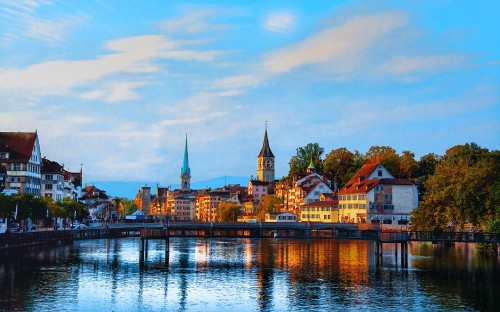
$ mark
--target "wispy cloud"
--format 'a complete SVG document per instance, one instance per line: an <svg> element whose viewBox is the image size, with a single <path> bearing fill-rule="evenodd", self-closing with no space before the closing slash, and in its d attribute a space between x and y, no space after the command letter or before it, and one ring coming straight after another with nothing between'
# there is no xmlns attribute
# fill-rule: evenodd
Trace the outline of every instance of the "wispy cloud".
<svg viewBox="0 0 500 312"><path fill-rule="evenodd" d="M43 15L39 12L42 8L56 6L52 1L18 1L2 0L0 3L0 26L3 30L0 37L0 45L5 46L23 38L30 38L44 42L50 45L54 45L65 40L72 31L82 25L87 19L87 17L80 15L60 14L56 9L49 15Z"/></svg>
<svg viewBox="0 0 500 312"><path fill-rule="evenodd" d="M209 22L210 19L217 16L217 11L210 9L199 9L176 19L172 19L161 23L160 28L164 31L170 36L184 34L195 34L211 32L217 32L225 30L229 28L228 25L213 23L215 22Z"/></svg>
<svg viewBox="0 0 500 312"><path fill-rule="evenodd" d="M405 14L390 12L361 16L357 16L341 25L323 30L318 33L311 36L304 41L286 48L281 49L266 56L263 65L264 69L271 73L285 73L307 65L328 63L334 71L349 72L357 69L356 65L359 63L373 45L377 44L377 41L392 31L401 27L406 23L407 19Z"/></svg>
<svg viewBox="0 0 500 312"><path fill-rule="evenodd" d="M83 87L88 84L106 78L112 79L114 75L121 74L137 75L141 74L158 72L163 70L156 60L210 61L220 54L220 51L199 51L182 49L181 43L156 35L146 35L120 39L109 42L106 46L112 53L106 54L90 60L77 60L49 61L29 66L23 69L0 69L0 79L4 82L0 87L0 93L7 92L17 92L25 95L38 96L67 93L78 87ZM129 90L138 86L137 81L132 84L114 84L115 91L106 92L108 101L115 101L121 98L118 94L122 94L127 100L137 96ZM92 91L82 94L89 100L105 93Z"/></svg>
<svg viewBox="0 0 500 312"><path fill-rule="evenodd" d="M463 54L449 54L445 55L399 56L389 60L378 69L384 73L398 75L402 75L418 73L427 73L444 71L464 67L466 63L466 56Z"/></svg>
<svg viewBox="0 0 500 312"><path fill-rule="evenodd" d="M264 28L270 31L274 32L283 33L288 31L292 29L295 25L296 21L296 17L294 14L287 12L273 12L275 13L268 14L265 19L264 24Z"/></svg>

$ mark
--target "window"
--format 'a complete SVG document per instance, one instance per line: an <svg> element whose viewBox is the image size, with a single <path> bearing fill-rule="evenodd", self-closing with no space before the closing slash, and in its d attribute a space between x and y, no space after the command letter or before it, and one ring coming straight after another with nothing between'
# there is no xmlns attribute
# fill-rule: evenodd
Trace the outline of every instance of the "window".
<svg viewBox="0 0 500 312"><path fill-rule="evenodd" d="M53 175L46 175L46 180L53 180Z"/></svg>
<svg viewBox="0 0 500 312"><path fill-rule="evenodd" d="M349 194L347 197L347 200L351 200L351 196Z"/></svg>
<svg viewBox="0 0 500 312"><path fill-rule="evenodd" d="M378 170L378 176L381 177L382 175L382 170Z"/></svg>
<svg viewBox="0 0 500 312"><path fill-rule="evenodd" d="M21 169L21 164L19 163L14 163L13 166L13 170L16 171L20 171Z"/></svg>
<svg viewBox="0 0 500 312"><path fill-rule="evenodd" d="M48 190L52 190L53 189L53 185L51 184L45 184L45 189Z"/></svg>
<svg viewBox="0 0 500 312"><path fill-rule="evenodd" d="M353 195L352 198L352 200L357 200L357 195Z"/></svg>
<svg viewBox="0 0 500 312"><path fill-rule="evenodd" d="M385 194L385 199L388 200L392 200L392 194Z"/></svg>

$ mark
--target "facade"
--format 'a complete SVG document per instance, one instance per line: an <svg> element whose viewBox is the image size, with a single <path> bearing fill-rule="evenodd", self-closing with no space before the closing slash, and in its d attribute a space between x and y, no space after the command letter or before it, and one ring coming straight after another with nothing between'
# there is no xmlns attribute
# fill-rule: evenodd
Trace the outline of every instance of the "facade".
<svg viewBox="0 0 500 312"><path fill-rule="evenodd" d="M80 172L72 172L64 170L64 197L67 197L77 201L82 195L82 182L83 174L81 169Z"/></svg>
<svg viewBox="0 0 500 312"><path fill-rule="evenodd" d="M216 221L216 216L219 204L229 199L231 195L229 190L209 190L200 192L196 198L196 212L197 220L202 221L209 221L211 222Z"/></svg>
<svg viewBox="0 0 500 312"><path fill-rule="evenodd" d="M417 186L413 183L407 180L394 178L382 164L365 164L356 173L353 177L339 192L338 196L339 200L339 211L342 222L360 223L381 224L386 227L396 227L407 224L413 210L418 207L418 193Z"/></svg>
<svg viewBox="0 0 500 312"><path fill-rule="evenodd" d="M326 173L305 172L307 173L299 173L294 176L292 187L290 187L286 190L286 194L284 200L286 210L296 213L300 216L300 209L302 205L306 205L320 200L321 194L331 194L333 193L330 187L331 175Z"/></svg>
<svg viewBox="0 0 500 312"><path fill-rule="evenodd" d="M265 222L297 222L297 217L295 214L287 212L273 212L265 214Z"/></svg>
<svg viewBox="0 0 500 312"><path fill-rule="evenodd" d="M269 183L267 182L256 180L250 180L248 186L248 194L252 196L255 201L260 202L261 202L263 196L269 194Z"/></svg>
<svg viewBox="0 0 500 312"><path fill-rule="evenodd" d="M42 160L38 136L37 132L0 132L0 166L5 167L5 190L13 192L31 194L35 196L41 196L41 174Z"/></svg>
<svg viewBox="0 0 500 312"><path fill-rule="evenodd" d="M152 212L150 212L151 197L151 187L147 186L144 186L138 190L138 194L136 195L135 202L136 206L139 208L144 215L148 215Z"/></svg>
<svg viewBox="0 0 500 312"><path fill-rule="evenodd" d="M303 222L339 222L339 217L338 200L326 199L328 200L322 200L307 204L301 206L300 221Z"/></svg>
<svg viewBox="0 0 500 312"><path fill-rule="evenodd" d="M93 185L91 186L87 186L82 189L82 197L78 200L85 205L89 213L92 218L109 218L111 215L111 204L108 196L105 191L99 189Z"/></svg>
<svg viewBox="0 0 500 312"><path fill-rule="evenodd" d="M172 192L169 192L167 198L167 214L170 220L177 221L191 221L195 220L196 206L196 198L199 192L192 190L188 191L184 191L177 189Z"/></svg>
<svg viewBox="0 0 500 312"><path fill-rule="evenodd" d="M41 185L42 186L41 193L41 197L49 197L57 201L63 200L65 194L64 189L64 171L63 166L58 163L59 162L52 161L44 157L42 160L43 165L41 171L42 176Z"/></svg>

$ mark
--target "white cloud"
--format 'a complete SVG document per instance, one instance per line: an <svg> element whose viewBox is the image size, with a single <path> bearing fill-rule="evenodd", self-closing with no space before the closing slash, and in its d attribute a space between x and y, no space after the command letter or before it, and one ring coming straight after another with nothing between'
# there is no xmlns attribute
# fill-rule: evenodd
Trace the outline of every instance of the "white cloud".
<svg viewBox="0 0 500 312"><path fill-rule="evenodd" d="M300 67L308 65L329 63L335 71L346 72L350 72L355 70L357 65L364 56L370 52L370 48L375 45L380 40L391 32L405 25L407 21L406 14L389 12L370 15L358 16L336 27L326 29L310 37L302 42L269 54L266 57L263 63L264 70L275 74L289 72Z"/></svg>
<svg viewBox="0 0 500 312"><path fill-rule="evenodd" d="M228 29L227 25L216 24L214 23L210 23L206 20L216 15L216 10L200 9L190 13L179 18L166 21L161 23L161 29L170 35L187 34L194 34L210 32L215 32L222 31Z"/></svg>
<svg viewBox="0 0 500 312"><path fill-rule="evenodd" d="M29 66L23 69L0 69L0 79L2 83L0 87L0 94L4 92L16 92L26 96L38 96L69 93L75 87L84 87L88 84L106 78L110 78L118 74L128 74L133 75L158 72L162 69L155 61L162 59L169 60L198 61L202 62L213 60L221 51L200 51L177 49L182 47L180 43L157 35L146 35L115 40L108 43L107 48L115 53L106 54L90 60L77 60L49 61ZM92 92L81 95L89 99L98 96L97 92ZM129 91L131 86L120 85L122 96L126 86ZM113 101L121 96L112 96L107 99ZM131 93L127 93L126 98L136 97Z"/></svg>
<svg viewBox="0 0 500 312"><path fill-rule="evenodd" d="M270 31L275 32L281 33L286 32L290 30L294 27L296 22L296 18L293 14L286 12L278 12L276 13L268 14L265 19L264 24L264 28Z"/></svg>
<svg viewBox="0 0 500 312"><path fill-rule="evenodd" d="M257 87L260 82L262 78L257 75L251 74L235 76L219 79L213 82L212 87L216 89L228 89L246 87Z"/></svg>
<svg viewBox="0 0 500 312"><path fill-rule="evenodd" d="M423 73L436 72L460 68L464 66L466 59L465 55L459 54L453 55L449 54L447 55L414 56L399 56L389 60L379 68L380 72L397 75L402 75L418 73Z"/></svg>

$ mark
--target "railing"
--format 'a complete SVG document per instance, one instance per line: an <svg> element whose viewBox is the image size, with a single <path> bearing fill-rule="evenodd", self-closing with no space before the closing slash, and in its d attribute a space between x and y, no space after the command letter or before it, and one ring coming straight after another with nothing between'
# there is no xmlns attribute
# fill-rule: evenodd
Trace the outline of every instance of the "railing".
<svg viewBox="0 0 500 312"><path fill-rule="evenodd" d="M273 236L295 238L325 238L366 240L377 241L382 243L418 241L438 242L489 243L500 244L500 233L445 232L429 231L418 231L388 232L382 231L377 227L356 226L351 224L333 223L309 223L305 222L297 223L239 223L195 222L172 222L170 223L150 223L122 224L96 228L65 230L36 231L21 233L8 233L0 234L0 248L55 241L68 241L80 239L114 238L123 237L139 237L162 238L166 236L178 237L193 236L205 237L209 236L226 237L266 237Z"/></svg>

